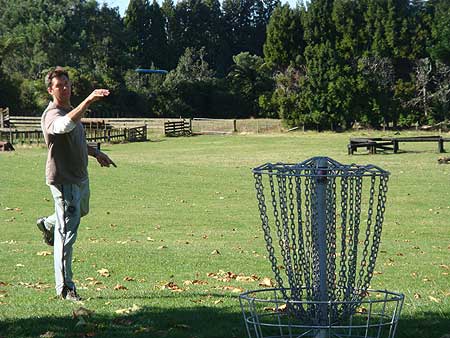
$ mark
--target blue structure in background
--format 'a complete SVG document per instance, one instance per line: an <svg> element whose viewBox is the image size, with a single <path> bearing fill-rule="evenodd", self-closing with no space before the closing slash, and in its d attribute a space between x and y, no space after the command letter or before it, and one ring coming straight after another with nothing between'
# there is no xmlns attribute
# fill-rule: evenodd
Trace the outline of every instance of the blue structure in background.
<svg viewBox="0 0 450 338"><path fill-rule="evenodd" d="M169 72L165 70L146 69L145 69L138 68L134 71L138 73L149 74L166 74Z"/></svg>

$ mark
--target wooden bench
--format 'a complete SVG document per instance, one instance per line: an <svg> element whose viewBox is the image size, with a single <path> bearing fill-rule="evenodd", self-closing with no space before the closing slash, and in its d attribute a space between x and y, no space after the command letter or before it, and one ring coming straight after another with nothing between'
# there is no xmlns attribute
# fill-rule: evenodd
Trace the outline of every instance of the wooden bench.
<svg viewBox="0 0 450 338"><path fill-rule="evenodd" d="M377 154L377 149L388 150L394 150L394 143L390 140L386 140L382 138L351 138L348 147L348 154L351 155L360 148L366 148L370 154Z"/></svg>
<svg viewBox="0 0 450 338"><path fill-rule="evenodd" d="M400 143L423 142L436 142L438 146L438 153L445 153L444 144L445 142L449 142L450 138L444 138L441 136L418 136L416 137L400 137L392 138L388 137L378 138L351 138L348 147L348 154L350 155L354 153L358 148L365 147L372 154L376 154L377 149L387 150L391 150L395 153L398 153L400 147Z"/></svg>

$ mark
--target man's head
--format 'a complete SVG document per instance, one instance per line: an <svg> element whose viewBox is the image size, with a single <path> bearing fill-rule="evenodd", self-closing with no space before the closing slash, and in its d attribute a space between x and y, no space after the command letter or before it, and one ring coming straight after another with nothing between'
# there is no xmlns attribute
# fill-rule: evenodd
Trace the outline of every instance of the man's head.
<svg viewBox="0 0 450 338"><path fill-rule="evenodd" d="M46 75L45 80L45 85L46 83L48 93L52 96L55 103L63 105L70 105L71 89L71 84L69 78L68 72L61 67L58 66L52 70Z"/></svg>

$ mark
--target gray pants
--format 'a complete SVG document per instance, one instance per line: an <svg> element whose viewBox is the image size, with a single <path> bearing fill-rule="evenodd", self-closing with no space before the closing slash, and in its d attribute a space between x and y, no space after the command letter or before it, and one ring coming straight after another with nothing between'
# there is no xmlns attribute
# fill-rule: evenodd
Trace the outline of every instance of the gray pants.
<svg viewBox="0 0 450 338"><path fill-rule="evenodd" d="M45 219L45 227L50 230L54 229L54 258L55 284L56 292L59 296L62 293L64 286L70 289L76 289L72 277L72 259L73 245L76 240L81 217L85 216L89 211L89 202L90 192L88 179L80 184L72 184L50 185L50 189L54 199L55 205L55 213Z"/></svg>

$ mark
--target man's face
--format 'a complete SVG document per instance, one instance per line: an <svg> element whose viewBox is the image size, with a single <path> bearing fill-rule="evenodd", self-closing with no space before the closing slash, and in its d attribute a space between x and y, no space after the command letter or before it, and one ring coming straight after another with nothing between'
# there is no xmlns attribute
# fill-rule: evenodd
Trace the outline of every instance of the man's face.
<svg viewBox="0 0 450 338"><path fill-rule="evenodd" d="M68 103L70 102L71 92L71 85L70 81L67 77L63 75L64 76L54 77L52 80L51 85L48 89L49 94L53 96L56 100L62 103Z"/></svg>

